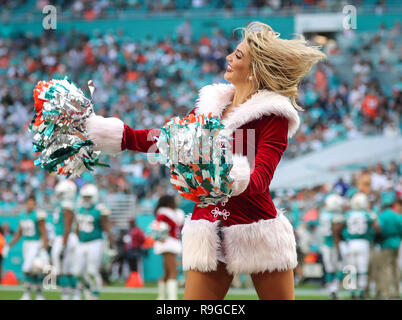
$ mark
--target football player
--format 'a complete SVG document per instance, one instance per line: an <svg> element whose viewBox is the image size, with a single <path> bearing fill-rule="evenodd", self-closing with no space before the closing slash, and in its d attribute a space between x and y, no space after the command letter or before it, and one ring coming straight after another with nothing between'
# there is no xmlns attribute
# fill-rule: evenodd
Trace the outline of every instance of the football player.
<svg viewBox="0 0 402 320"><path fill-rule="evenodd" d="M375 234L380 232L380 228L378 224L376 215L371 211L369 209L369 201L367 195L363 193L356 193L350 201L351 210L345 213L345 222L342 229L342 237L347 241L347 264L355 267L356 273L356 290L352 290L352 298L358 297L364 300L365 296L364 291L367 285L368 277L368 272L370 253L370 243L374 240L373 237Z"/></svg>
<svg viewBox="0 0 402 320"><path fill-rule="evenodd" d="M73 273L73 268L76 248L78 241L77 235L73 231L74 210L77 188L74 182L70 180L62 180L55 186L55 194L58 204L53 216L54 227L56 236L51 251L52 261L57 277L57 282L61 289L61 299L66 300L70 299L77 285L77 280Z"/></svg>
<svg viewBox="0 0 402 320"><path fill-rule="evenodd" d="M342 223L343 219L342 207L343 205L343 198L337 194L331 194L326 197L324 208L320 213L319 220L319 232L322 238L321 250L326 276L325 280L327 289L329 290L329 295L331 299L337 299L337 296L339 284L338 274L341 270L340 262L341 258L336 249L334 241L334 224Z"/></svg>
<svg viewBox="0 0 402 320"><path fill-rule="evenodd" d="M75 273L79 278L82 284L91 291L87 298L92 299L98 299L102 283L100 271L103 253L103 231L107 234L111 247L114 243L114 238L110 228L108 218L110 211L102 204L98 203L99 199L98 190L96 186L92 184L85 184L80 191L79 207L77 211L77 230L79 242L76 252L76 264Z"/></svg>
<svg viewBox="0 0 402 320"><path fill-rule="evenodd" d="M28 197L26 204L26 211L21 213L20 217L18 230L9 244L10 249L22 236L23 240L23 263L22 270L25 276L25 290L21 300L31 300L31 293L35 286L37 291L36 298L38 300L44 300L42 289L43 274L40 266L44 266L44 261L43 257L48 257L47 251L48 249L48 240L46 231L45 220L47 215L45 211L36 208L36 197L32 195Z"/></svg>

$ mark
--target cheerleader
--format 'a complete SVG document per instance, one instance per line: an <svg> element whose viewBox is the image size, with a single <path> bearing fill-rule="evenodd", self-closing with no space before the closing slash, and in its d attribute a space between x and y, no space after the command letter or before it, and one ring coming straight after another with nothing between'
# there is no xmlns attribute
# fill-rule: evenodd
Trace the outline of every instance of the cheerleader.
<svg viewBox="0 0 402 320"><path fill-rule="evenodd" d="M181 254L182 248L180 237L180 233L184 220L184 212L176 207L175 199L173 196L165 195L160 198L155 209L156 221L166 223L168 227L168 234L166 239L155 241L154 248L154 252L163 256L163 263L164 275L158 282L158 300L163 300L167 298L169 300L177 300L177 270L176 257ZM167 292L167 297L165 293L165 292Z"/></svg>
<svg viewBox="0 0 402 320"><path fill-rule="evenodd" d="M293 228L281 209L276 209L270 196L269 187L276 168L288 144L288 139L292 137L298 129L300 122L297 110L304 110L296 104L299 83L317 62L326 56L316 48L307 46L304 38L289 40L280 39L270 26L259 22L253 22L243 29L243 38L234 51L226 57L228 64L224 77L230 84L212 84L202 88L195 106L190 113L197 116L211 114L220 119L233 139L233 165L229 176L234 180L232 195L227 203L194 208L192 215L186 219L182 232L183 254L183 270L187 272L184 299L224 299L235 274L251 274L254 286L260 299L294 299L294 287L293 270L297 264L296 246ZM114 154L126 149L143 152L158 152L155 137L160 134L160 129L134 130L118 119L93 116L88 119L86 124L89 136L99 150Z"/></svg>

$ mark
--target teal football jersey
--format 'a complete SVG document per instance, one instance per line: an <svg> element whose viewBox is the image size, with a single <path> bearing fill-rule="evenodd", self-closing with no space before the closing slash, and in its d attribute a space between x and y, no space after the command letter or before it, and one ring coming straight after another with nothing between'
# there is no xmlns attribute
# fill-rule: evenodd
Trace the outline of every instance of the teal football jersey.
<svg viewBox="0 0 402 320"><path fill-rule="evenodd" d="M77 215L78 231L79 231L78 235L81 242L86 242L99 239L102 239L102 233L103 231L101 225L101 216L110 214L104 205L99 204L90 208L79 207Z"/></svg>
<svg viewBox="0 0 402 320"><path fill-rule="evenodd" d="M47 215L45 211L41 210L35 210L29 213L25 212L21 213L19 224L21 228L24 240L40 240L40 233L38 223L41 220L45 220Z"/></svg>
<svg viewBox="0 0 402 320"><path fill-rule="evenodd" d="M349 210L345 215L345 220L346 226L343 235L346 240L358 239L373 240L373 231L371 225L374 220L373 215L368 212L369 211L363 210Z"/></svg>

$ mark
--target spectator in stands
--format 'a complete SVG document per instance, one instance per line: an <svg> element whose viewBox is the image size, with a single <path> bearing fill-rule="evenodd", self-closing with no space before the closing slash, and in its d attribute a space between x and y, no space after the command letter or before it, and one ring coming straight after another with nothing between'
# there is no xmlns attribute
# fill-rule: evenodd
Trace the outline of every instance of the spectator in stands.
<svg viewBox="0 0 402 320"><path fill-rule="evenodd" d="M395 20L394 27L389 31L391 32L389 32L392 37L399 37L401 34L401 24L399 20L397 20L396 22Z"/></svg>
<svg viewBox="0 0 402 320"><path fill-rule="evenodd" d="M362 110L363 114L371 120L375 119L377 117L379 106L379 102L380 102L378 97L374 90L372 89L364 98L362 102Z"/></svg>
<svg viewBox="0 0 402 320"><path fill-rule="evenodd" d="M345 183L343 178L340 178L335 184L333 187L333 191L334 191L338 194L342 196L344 196L347 192L349 187L347 183Z"/></svg>
<svg viewBox="0 0 402 320"><path fill-rule="evenodd" d="M371 175L371 190L375 192L378 192L384 190L389 187L391 183L387 178L386 173L385 175L385 170L382 164L378 163L375 168Z"/></svg>
<svg viewBox="0 0 402 320"><path fill-rule="evenodd" d="M192 40L193 36L193 29L191 24L191 20L187 19L177 28L177 33L179 37L183 40L183 43L188 44L190 44Z"/></svg>

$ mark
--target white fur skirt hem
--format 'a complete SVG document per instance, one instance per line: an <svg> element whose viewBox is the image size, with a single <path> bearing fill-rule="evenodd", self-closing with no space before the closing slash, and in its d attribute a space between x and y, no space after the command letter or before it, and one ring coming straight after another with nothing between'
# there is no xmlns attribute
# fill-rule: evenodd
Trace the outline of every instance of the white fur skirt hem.
<svg viewBox="0 0 402 320"><path fill-rule="evenodd" d="M204 272L216 270L218 261L219 260L226 263L226 267L229 273L234 274L251 274L269 271L282 271L293 269L297 266L297 262L296 243L292 226L289 221L279 209L275 219L263 220L249 224L241 224L221 228L223 240L222 241L218 235L219 230L217 221L213 223L206 220L187 220L183 229L183 268L185 271L190 270L196 270Z"/></svg>
<svg viewBox="0 0 402 320"><path fill-rule="evenodd" d="M165 241L155 241L153 249L155 254L172 253L178 255L180 255L182 251L182 246L180 240L176 239L172 237L168 237Z"/></svg>

